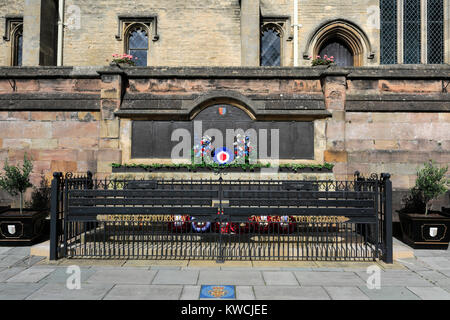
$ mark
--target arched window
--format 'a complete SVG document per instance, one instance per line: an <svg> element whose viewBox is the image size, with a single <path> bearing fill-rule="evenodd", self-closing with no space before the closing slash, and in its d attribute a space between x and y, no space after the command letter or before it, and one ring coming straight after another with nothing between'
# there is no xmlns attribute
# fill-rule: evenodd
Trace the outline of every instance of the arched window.
<svg viewBox="0 0 450 320"><path fill-rule="evenodd" d="M334 57L335 64L339 66L354 66L354 59L353 55L351 51L346 44L338 39L331 39L325 43L321 48L319 52L319 56L323 57L326 55L329 57Z"/></svg>
<svg viewBox="0 0 450 320"><path fill-rule="evenodd" d="M135 25L131 25L128 30L126 36L126 52L136 58L135 63L138 66L147 66L148 52L148 31L147 27L141 24L137 24Z"/></svg>
<svg viewBox="0 0 450 320"><path fill-rule="evenodd" d="M340 19L330 21L320 26L312 32L307 43L306 50L303 55L305 59L309 59L310 56L315 57L319 54L322 58L325 54L329 57L333 56L336 63L340 66L353 66L357 67L369 63L374 57L371 44L367 36L362 29L350 21Z"/></svg>
<svg viewBox="0 0 450 320"><path fill-rule="evenodd" d="M22 64L23 41L23 24L18 24L12 31L12 51L11 58L12 56L12 61L11 61L13 66L21 66Z"/></svg>
<svg viewBox="0 0 450 320"><path fill-rule="evenodd" d="M274 24L267 24L262 27L261 33L261 41L260 47L261 45L260 66L281 66L281 44L282 34L278 27Z"/></svg>

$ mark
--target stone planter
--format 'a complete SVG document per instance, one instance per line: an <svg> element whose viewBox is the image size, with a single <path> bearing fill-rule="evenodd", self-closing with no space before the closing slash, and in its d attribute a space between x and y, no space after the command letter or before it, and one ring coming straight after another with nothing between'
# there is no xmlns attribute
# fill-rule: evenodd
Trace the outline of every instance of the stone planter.
<svg viewBox="0 0 450 320"><path fill-rule="evenodd" d="M22 215L19 209L12 209L7 207L5 208L0 208L0 246L27 246L32 245L42 240L45 236L44 229L45 231L45 219L48 215L48 211L37 211L29 209L23 209Z"/></svg>
<svg viewBox="0 0 450 320"><path fill-rule="evenodd" d="M448 247L450 239L450 217L445 216L437 212L432 212L425 216L424 214L406 213L399 212L400 223L404 242L415 249L435 249L446 250Z"/></svg>

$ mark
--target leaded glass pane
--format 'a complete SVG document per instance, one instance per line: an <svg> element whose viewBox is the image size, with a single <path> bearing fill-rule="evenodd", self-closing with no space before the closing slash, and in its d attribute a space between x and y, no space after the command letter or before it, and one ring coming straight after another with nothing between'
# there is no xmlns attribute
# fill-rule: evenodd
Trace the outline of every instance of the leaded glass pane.
<svg viewBox="0 0 450 320"><path fill-rule="evenodd" d="M128 54L132 55L132 56L137 58L137 60L133 60L137 66L147 66L148 44L148 36L146 30L139 28L134 29L129 35L128 42Z"/></svg>
<svg viewBox="0 0 450 320"><path fill-rule="evenodd" d="M427 59L428 63L433 64L442 64L444 60L444 27L443 23L444 19L444 11L443 0L428 0L427 11Z"/></svg>
<svg viewBox="0 0 450 320"><path fill-rule="evenodd" d="M261 57L260 61L262 66L281 66L281 41L280 34L278 31L271 29L263 30L261 38Z"/></svg>
<svg viewBox="0 0 450 320"><path fill-rule="evenodd" d="M23 42L23 37L21 34L18 36L17 43L17 64L18 66L22 66L22 60Z"/></svg>
<svg viewBox="0 0 450 320"><path fill-rule="evenodd" d="M136 60L132 60L134 61L136 66L147 66L147 50L131 50L130 49L129 54L138 59Z"/></svg>
<svg viewBox="0 0 450 320"><path fill-rule="evenodd" d="M404 35L403 39L404 43L404 64L421 64L421 13L420 0L404 0Z"/></svg>
<svg viewBox="0 0 450 320"><path fill-rule="evenodd" d="M131 33L129 39L129 48L132 49L148 49L148 40L147 33L143 30L138 29L132 32Z"/></svg>
<svg viewBox="0 0 450 320"><path fill-rule="evenodd" d="M380 0L380 64L397 64L397 0Z"/></svg>

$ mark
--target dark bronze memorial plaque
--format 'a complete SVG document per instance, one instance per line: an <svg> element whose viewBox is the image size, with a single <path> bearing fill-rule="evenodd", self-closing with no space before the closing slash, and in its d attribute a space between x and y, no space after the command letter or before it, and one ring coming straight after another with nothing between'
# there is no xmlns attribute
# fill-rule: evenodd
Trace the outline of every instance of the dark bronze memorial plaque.
<svg viewBox="0 0 450 320"><path fill-rule="evenodd" d="M279 159L314 159L314 127L313 122L283 121L257 121L251 120L245 112L239 108L228 105L217 105L208 108L200 112L194 120L197 124L201 123L201 131L203 135L207 130L212 128L220 130L225 140L227 129L241 129L245 131L249 129L253 129L257 132L258 145L258 149L261 145L263 136L267 142L268 156L271 157L272 143L272 134L275 138L277 129L280 137L273 141L279 140ZM194 121L146 121L133 121L132 126L132 158L159 158L166 159L171 158L171 154L173 147L177 145L181 141L171 141L172 133L177 129L186 129L189 134L191 141L190 145L194 146ZM259 152L258 150L258 158L263 158ZM260 134L264 132L268 133L265 136Z"/></svg>

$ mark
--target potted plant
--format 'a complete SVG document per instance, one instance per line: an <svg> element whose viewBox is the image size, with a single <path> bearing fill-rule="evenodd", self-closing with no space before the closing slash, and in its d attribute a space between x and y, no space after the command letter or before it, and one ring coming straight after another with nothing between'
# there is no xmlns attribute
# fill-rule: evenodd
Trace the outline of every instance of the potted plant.
<svg viewBox="0 0 450 320"><path fill-rule="evenodd" d="M22 168L15 166L9 166L6 159L4 166L4 174L0 174L0 188L4 190L14 197L20 195L19 208L9 208L0 213L0 245L4 245L8 246L15 245L31 245L42 238L44 226L44 220L49 211L24 208L24 200L23 196L27 189L31 187L30 177L33 167L31 160L25 154Z"/></svg>
<svg viewBox="0 0 450 320"><path fill-rule="evenodd" d="M410 194L404 201L404 207L399 212L400 223L404 242L414 248L433 249L447 249L450 239L450 217L443 216L440 211L432 211L432 201L447 191L445 175L449 167L439 168L435 166L434 162L430 161L423 168L418 171L415 186L410 190Z"/></svg>

